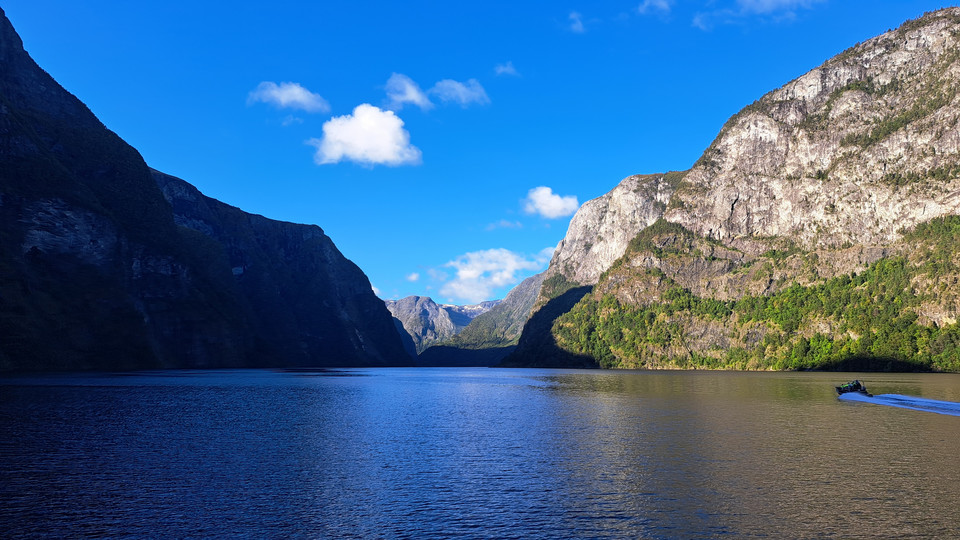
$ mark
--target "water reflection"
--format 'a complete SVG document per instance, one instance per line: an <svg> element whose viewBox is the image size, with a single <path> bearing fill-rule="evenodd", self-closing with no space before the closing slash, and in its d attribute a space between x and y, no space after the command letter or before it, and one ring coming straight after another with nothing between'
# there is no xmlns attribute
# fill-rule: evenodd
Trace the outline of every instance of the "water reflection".
<svg viewBox="0 0 960 540"><path fill-rule="evenodd" d="M943 500L959 500L951 491L958 479L948 443L937 434L957 444L960 426L927 415L916 418L886 411L873 413L837 405L826 374L753 374L645 373L550 375L559 391L575 396L563 401L571 407L555 409L567 417L557 422L591 425L569 439L576 443L567 462L577 464L572 474L593 484L587 490L621 499L616 508L629 508L634 515L685 516L684 520L669 520L652 529L674 537L735 533L740 536L782 531L800 535L876 536L956 533L957 520L940 521L952 513ZM950 396L959 379L941 376L878 376L881 384ZM608 475L611 464L620 464L624 472L617 477ZM930 520L931 529L916 528L917 516ZM937 473L938 466L950 469Z"/></svg>
<svg viewBox="0 0 960 540"><path fill-rule="evenodd" d="M168 536L473 537L790 537L957 536L960 528L956 449L960 440L960 418L840 401L834 396L835 374L621 372L469 369L373 369L314 373L261 371L144 373L0 379L0 522L7 536L152 536L160 530ZM863 375L871 390L955 401L960 397L960 377L947 375Z"/></svg>

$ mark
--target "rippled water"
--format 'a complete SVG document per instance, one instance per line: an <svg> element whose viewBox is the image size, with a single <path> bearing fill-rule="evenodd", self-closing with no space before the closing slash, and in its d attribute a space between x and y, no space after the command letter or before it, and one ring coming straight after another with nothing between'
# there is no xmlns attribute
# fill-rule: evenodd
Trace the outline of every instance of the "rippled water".
<svg viewBox="0 0 960 540"><path fill-rule="evenodd" d="M902 408L955 416L960 416L960 403L948 401L935 400L913 396L894 394L866 395L860 392L849 392L837 397L845 401L854 401L879 405Z"/></svg>
<svg viewBox="0 0 960 540"><path fill-rule="evenodd" d="M619 537L623 538L770 537L960 537L960 417L838 400L832 386L858 376L873 391L960 402L960 376L779 373L629 372L420 368L322 372L220 371L0 378L0 529L5 538L41 536L452 537Z"/></svg>

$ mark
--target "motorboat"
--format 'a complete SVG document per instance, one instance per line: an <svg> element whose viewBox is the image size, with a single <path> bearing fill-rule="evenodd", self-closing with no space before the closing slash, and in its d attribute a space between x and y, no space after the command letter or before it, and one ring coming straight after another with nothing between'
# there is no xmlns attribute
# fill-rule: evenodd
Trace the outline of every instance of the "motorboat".
<svg viewBox="0 0 960 540"><path fill-rule="evenodd" d="M855 380L835 387L839 396L846 393L860 393L868 397L872 397L872 393L871 395L861 381Z"/></svg>

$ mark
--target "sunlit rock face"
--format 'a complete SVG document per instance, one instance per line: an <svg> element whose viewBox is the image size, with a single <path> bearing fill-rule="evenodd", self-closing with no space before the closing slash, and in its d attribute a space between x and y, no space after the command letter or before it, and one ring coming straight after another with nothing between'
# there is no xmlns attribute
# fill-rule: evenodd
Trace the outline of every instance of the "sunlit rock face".
<svg viewBox="0 0 960 540"><path fill-rule="evenodd" d="M770 238L786 239L807 248L895 242L901 231L940 215L956 213L960 207L960 61L960 9L952 8L934 13L856 46L758 100L731 118L697 163L686 173L629 176L610 192L584 204L575 215L549 266L547 278L559 275L572 284L591 285L625 252L627 244L638 232L662 217L701 235L756 254L770 248Z"/></svg>
<svg viewBox="0 0 960 540"><path fill-rule="evenodd" d="M960 10L953 8L931 14L854 47L799 78L766 95L730 119L711 146L684 179L664 217L695 232L750 251L766 250L766 237L785 237L804 247L835 247L847 244L880 244L895 241L903 230L940 215L956 213L960 205L960 133L956 127L960 116L960 40Z"/></svg>
<svg viewBox="0 0 960 540"><path fill-rule="evenodd" d="M895 285L913 296L893 302L903 321L918 320L917 336L956 323L960 306L952 248L942 245L951 238L951 221L934 219L960 213L960 7L936 11L853 47L760 99L730 118L701 157L687 172L629 177L604 196L588 202L576 213L550 264L532 317L508 363L515 365L587 365L595 360L608 367L723 365L737 359L724 351L740 350L741 368L801 364L766 364L764 358L800 357L809 338L850 348L852 354L893 356L861 339L866 333L841 317L845 305L809 315L794 328L730 314L730 305L711 304L774 296L792 287L817 287L834 278L849 281L881 262L902 266L910 286ZM916 352L917 364L950 356L941 349ZM688 294L689 303L660 314L656 309ZM631 310L647 313L644 320L616 319ZM694 313L708 305L717 308L705 315ZM636 337L654 326L658 333Z"/></svg>
<svg viewBox="0 0 960 540"><path fill-rule="evenodd" d="M595 284L602 273L617 259L622 256L629 242L639 231L653 223L662 216L675 189L675 183L683 173L673 173L666 175L635 175L624 179L613 190L602 196L584 203L572 218L567 233L554 252L546 278L561 274L567 281L581 284Z"/></svg>

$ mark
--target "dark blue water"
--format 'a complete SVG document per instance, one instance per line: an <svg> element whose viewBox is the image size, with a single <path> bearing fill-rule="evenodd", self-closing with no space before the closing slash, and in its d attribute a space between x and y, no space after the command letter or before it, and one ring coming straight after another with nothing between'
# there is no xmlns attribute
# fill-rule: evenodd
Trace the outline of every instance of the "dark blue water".
<svg viewBox="0 0 960 540"><path fill-rule="evenodd" d="M470 369L374 369L327 372L218 371L0 378L0 534L3 538L84 536L169 537L545 538L850 537L960 537L960 417L838 400L832 387L844 381L827 374L566 371ZM960 401L960 377L952 375L858 375L874 393L894 393L944 401Z"/></svg>

